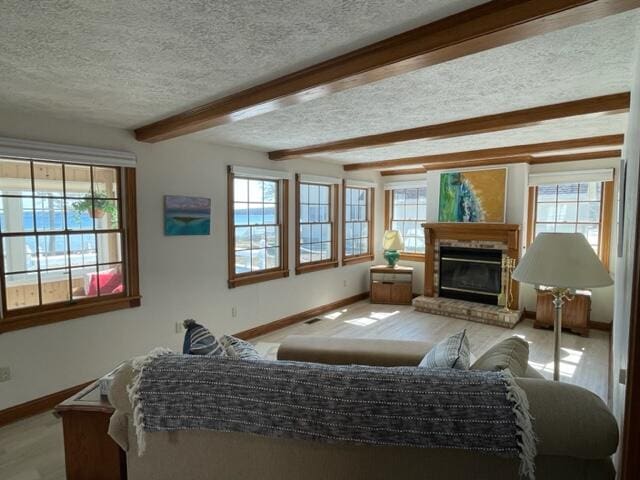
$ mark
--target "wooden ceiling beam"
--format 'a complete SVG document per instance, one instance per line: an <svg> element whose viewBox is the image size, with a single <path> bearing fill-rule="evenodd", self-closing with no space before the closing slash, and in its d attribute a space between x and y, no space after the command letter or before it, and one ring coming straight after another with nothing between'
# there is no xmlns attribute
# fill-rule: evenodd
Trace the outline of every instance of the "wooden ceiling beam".
<svg viewBox="0 0 640 480"><path fill-rule="evenodd" d="M416 174L425 173L426 169L423 167L416 167L418 168L400 169L388 170L384 170L380 172L381 176L388 176L403 175Z"/></svg>
<svg viewBox="0 0 640 480"><path fill-rule="evenodd" d="M219 125L249 118L322 97L344 90L476 53L575 25L595 20L640 6L640 0L495 0L309 67L136 129L135 136L139 141L156 142L203 130Z"/></svg>
<svg viewBox="0 0 640 480"><path fill-rule="evenodd" d="M343 166L345 171L395 168L434 163L453 162L491 158L507 157L548 152L559 152L563 150L582 149L590 149L621 146L624 142L624 134L607 135L539 143L477 150L433 155L401 158L380 161L348 164Z"/></svg>
<svg viewBox="0 0 640 480"><path fill-rule="evenodd" d="M569 117L623 113L629 111L630 92L615 94L514 111L472 118L456 121L354 138L293 149L275 151L268 153L271 160L283 160L326 153L376 147L404 142L419 140L438 140L456 137L501 131L543 124L547 122Z"/></svg>

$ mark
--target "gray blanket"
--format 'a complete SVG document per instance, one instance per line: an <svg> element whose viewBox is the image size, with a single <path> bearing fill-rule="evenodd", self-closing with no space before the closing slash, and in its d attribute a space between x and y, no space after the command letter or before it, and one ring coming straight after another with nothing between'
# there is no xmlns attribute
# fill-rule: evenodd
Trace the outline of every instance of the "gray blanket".
<svg viewBox="0 0 640 480"><path fill-rule="evenodd" d="M144 433L152 432L198 429L228 432L244 432L267 436L327 442L346 442L360 444L462 449L521 459L521 475L533 478L535 446L526 397L508 372L493 372L395 367L338 366L296 362L244 360L203 356L188 356L157 352L134 364L136 376L129 392L134 411L134 423L138 434L139 452L144 452Z"/></svg>

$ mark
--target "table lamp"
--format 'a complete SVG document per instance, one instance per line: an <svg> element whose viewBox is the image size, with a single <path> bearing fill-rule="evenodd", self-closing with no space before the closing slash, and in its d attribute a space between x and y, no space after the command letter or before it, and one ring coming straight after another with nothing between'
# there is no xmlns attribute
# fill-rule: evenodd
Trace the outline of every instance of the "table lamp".
<svg viewBox="0 0 640 480"><path fill-rule="evenodd" d="M550 293L553 297L554 313L554 368L553 379L558 382L559 378L562 308L565 300L571 299L573 291L577 289L589 289L613 285L613 281L585 237L580 233L540 233L529 247L511 277L520 282L540 286L551 287Z"/></svg>
<svg viewBox="0 0 640 480"><path fill-rule="evenodd" d="M402 236L400 232L396 230L386 230L384 234L383 245L384 253L384 257L387 262L389 267L395 267L396 264L400 256L399 250L404 249L404 244Z"/></svg>

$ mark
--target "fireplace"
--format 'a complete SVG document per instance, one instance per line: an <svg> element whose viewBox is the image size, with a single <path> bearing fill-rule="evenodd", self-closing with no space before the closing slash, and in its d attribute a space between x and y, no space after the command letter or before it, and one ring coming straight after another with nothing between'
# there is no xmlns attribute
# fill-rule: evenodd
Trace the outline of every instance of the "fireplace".
<svg viewBox="0 0 640 480"><path fill-rule="evenodd" d="M495 249L490 249L440 246L439 279L438 296L443 297L464 300L492 305L497 305L499 296L502 290L502 270L501 265L503 251Z"/></svg>

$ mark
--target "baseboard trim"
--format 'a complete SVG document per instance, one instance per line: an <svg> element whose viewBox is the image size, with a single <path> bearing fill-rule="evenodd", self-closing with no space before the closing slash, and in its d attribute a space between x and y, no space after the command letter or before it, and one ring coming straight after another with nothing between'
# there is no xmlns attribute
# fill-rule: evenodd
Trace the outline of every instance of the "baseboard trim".
<svg viewBox="0 0 640 480"><path fill-rule="evenodd" d="M589 328L591 329L610 332L612 331L612 324L610 323L601 322L593 321L589 321L588 324Z"/></svg>
<svg viewBox="0 0 640 480"><path fill-rule="evenodd" d="M611 332L612 328L612 324L610 323L600 322L588 320L588 328L591 329L603 331ZM531 319L535 320L536 316L536 311L524 310L524 318Z"/></svg>
<svg viewBox="0 0 640 480"><path fill-rule="evenodd" d="M365 292L349 297L327 304L323 305L265 324L233 334L237 337L246 340L266 334L322 314L341 307L351 304L369 297L369 292Z"/></svg>
<svg viewBox="0 0 640 480"><path fill-rule="evenodd" d="M14 422L52 409L58 404L77 393L96 380L93 380L88 382L78 385L20 404L8 408L0 411L0 427L7 425Z"/></svg>

